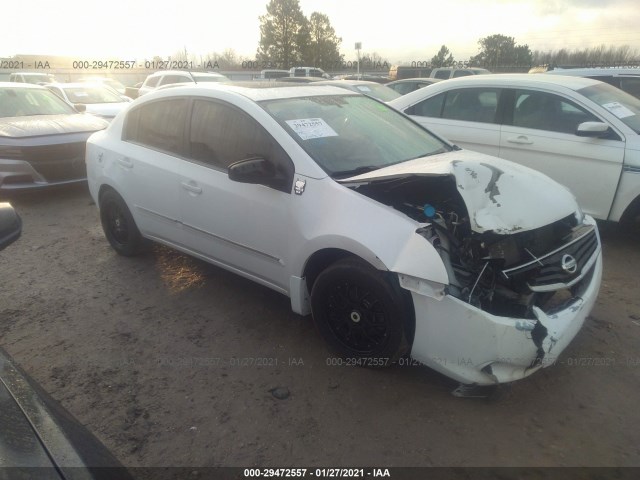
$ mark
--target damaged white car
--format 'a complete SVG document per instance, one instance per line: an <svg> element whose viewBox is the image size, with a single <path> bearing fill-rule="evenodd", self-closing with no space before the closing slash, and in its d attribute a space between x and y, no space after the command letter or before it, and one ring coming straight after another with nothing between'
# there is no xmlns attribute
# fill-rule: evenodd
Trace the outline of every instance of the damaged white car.
<svg viewBox="0 0 640 480"><path fill-rule="evenodd" d="M105 130L91 136L86 150L90 191L98 206L106 237L119 254L134 255L152 239L256 281L290 297L293 311L302 315L312 314L317 327L332 349L355 364L384 367L407 355L464 384L488 385L518 380L553 362L580 329L596 300L601 280L601 247L595 221L581 212L570 192L544 175L500 159L455 148L399 112L371 98L333 87L254 88L218 85L192 85L154 92L137 101Z"/></svg>

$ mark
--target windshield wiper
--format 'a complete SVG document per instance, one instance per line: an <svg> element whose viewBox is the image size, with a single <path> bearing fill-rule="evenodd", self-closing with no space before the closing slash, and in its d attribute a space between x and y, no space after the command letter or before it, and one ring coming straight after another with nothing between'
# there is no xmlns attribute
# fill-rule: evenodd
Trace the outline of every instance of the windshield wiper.
<svg viewBox="0 0 640 480"><path fill-rule="evenodd" d="M366 173L375 170L382 168L380 166L376 166L370 165L372 166L361 166L351 170L347 170L336 172L331 175L334 178L340 177L341 178L346 178L357 175Z"/></svg>

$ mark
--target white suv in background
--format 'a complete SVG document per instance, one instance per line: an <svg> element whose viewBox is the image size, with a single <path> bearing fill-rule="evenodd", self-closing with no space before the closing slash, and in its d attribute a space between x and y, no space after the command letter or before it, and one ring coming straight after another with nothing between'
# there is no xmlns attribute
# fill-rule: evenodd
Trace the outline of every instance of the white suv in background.
<svg viewBox="0 0 640 480"><path fill-rule="evenodd" d="M181 83L194 83L217 82L225 82L229 81L228 77L218 73L210 72L200 72L178 71L168 70L170 71L160 71L149 75L145 80L138 92L138 96L141 96L152 91L161 86L165 85Z"/></svg>
<svg viewBox="0 0 640 480"><path fill-rule="evenodd" d="M464 148L503 158L542 172L570 189L576 196L583 210L598 219L635 222L640 214L640 100L608 84L593 79L544 74L499 74L468 77L443 81L393 100L388 104L409 115L421 124Z"/></svg>
<svg viewBox="0 0 640 480"><path fill-rule="evenodd" d="M321 78L329 79L333 78L322 69L314 67L292 67L289 71L289 77L314 77Z"/></svg>
<svg viewBox="0 0 640 480"><path fill-rule="evenodd" d="M546 74L572 76L577 76L599 80L614 86L640 99L640 68L558 68L545 72Z"/></svg>

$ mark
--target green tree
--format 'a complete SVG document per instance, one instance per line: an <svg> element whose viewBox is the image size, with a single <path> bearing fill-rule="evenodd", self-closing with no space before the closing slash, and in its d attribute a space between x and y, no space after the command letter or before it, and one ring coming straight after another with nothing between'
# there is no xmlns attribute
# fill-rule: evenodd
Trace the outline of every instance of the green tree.
<svg viewBox="0 0 640 480"><path fill-rule="evenodd" d="M327 15L317 12L313 12L304 28L302 30L302 37L306 32L309 36L309 43L303 49L303 60L305 65L314 66L330 70L338 68L344 56L340 54L339 49L342 39L338 37Z"/></svg>
<svg viewBox="0 0 640 480"><path fill-rule="evenodd" d="M530 49L528 45L517 45L514 49L514 61L513 65L519 66L523 65L528 66L532 65L533 61L533 54Z"/></svg>
<svg viewBox="0 0 640 480"><path fill-rule="evenodd" d="M454 61L454 57L446 46L442 45L439 51L431 60L431 66L435 68L440 67L444 67L452 65Z"/></svg>
<svg viewBox="0 0 640 480"><path fill-rule="evenodd" d="M495 34L479 40L480 53L472 59L474 63L490 69L500 66L531 65L533 57L528 45L517 46L514 38L499 34Z"/></svg>
<svg viewBox="0 0 640 480"><path fill-rule="evenodd" d="M279 68L287 69L299 63L302 59L302 51L309 43L307 20L302 13L298 0L271 0L267 6L267 13L260 17L260 40L257 55L257 60L272 62Z"/></svg>

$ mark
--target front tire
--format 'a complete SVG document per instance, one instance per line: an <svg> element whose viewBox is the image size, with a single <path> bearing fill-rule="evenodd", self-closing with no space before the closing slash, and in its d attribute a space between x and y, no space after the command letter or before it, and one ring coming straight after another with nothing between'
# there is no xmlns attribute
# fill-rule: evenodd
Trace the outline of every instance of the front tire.
<svg viewBox="0 0 640 480"><path fill-rule="evenodd" d="M107 239L114 250L119 254L125 256L133 256L141 253L146 245L146 242L140 233L130 212L125 202L120 195L113 190L107 190L100 196L100 216L103 230Z"/></svg>
<svg viewBox="0 0 640 480"><path fill-rule="evenodd" d="M410 310L398 287L393 285L391 273L378 271L366 262L356 258L346 258L338 261L330 266L319 275L313 286L311 296L311 307L314 321L320 333L331 348L343 357L363 366L380 367L388 366L409 350L405 328Z"/></svg>

